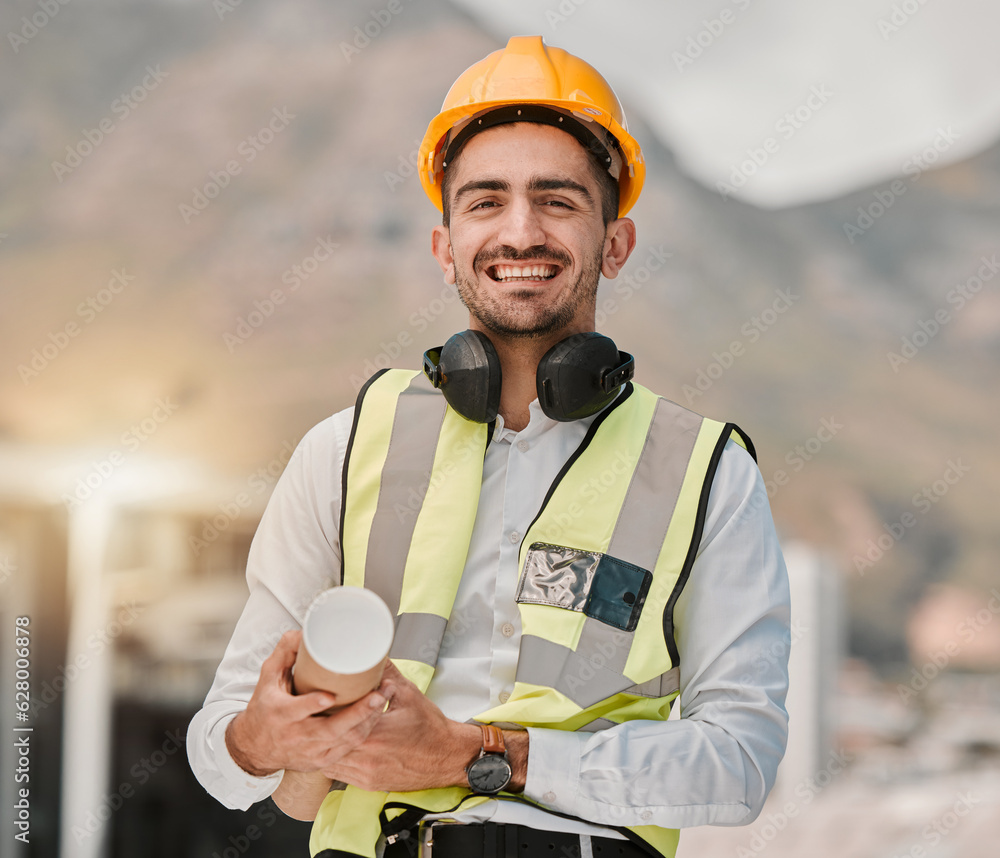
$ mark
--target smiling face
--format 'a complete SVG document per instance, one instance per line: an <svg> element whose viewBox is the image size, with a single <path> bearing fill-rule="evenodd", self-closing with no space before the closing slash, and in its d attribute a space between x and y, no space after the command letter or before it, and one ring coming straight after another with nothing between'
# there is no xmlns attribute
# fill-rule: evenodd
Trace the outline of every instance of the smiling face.
<svg viewBox="0 0 1000 858"><path fill-rule="evenodd" d="M563 338L569 334L593 330L599 274L614 277L634 245L634 227L628 219L618 219L605 226L601 210L601 191L584 148L568 134L550 126L518 122L485 130L469 140L450 169L456 171L448 178L450 224L434 228L433 249L449 283L454 283L472 316L470 327L511 339Z"/></svg>

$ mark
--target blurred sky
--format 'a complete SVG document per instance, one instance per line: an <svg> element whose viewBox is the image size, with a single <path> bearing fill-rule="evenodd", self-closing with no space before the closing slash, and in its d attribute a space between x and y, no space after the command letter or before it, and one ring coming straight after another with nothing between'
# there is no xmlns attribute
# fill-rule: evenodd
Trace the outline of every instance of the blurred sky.
<svg viewBox="0 0 1000 858"><path fill-rule="evenodd" d="M995 38L1000 29L1000 5L993 0L699 0L666 3L655 0L519 0L455 0L500 33L541 33L549 44L577 52L598 66L678 157L682 166L710 188L729 180L733 169L757 152L752 179L731 195L763 207L782 207L844 194L900 173L909 160L941 139L940 130L951 128L954 140L934 157L938 166L979 152L1000 137L1000 56ZM775 140L769 151L763 147L768 138Z"/></svg>

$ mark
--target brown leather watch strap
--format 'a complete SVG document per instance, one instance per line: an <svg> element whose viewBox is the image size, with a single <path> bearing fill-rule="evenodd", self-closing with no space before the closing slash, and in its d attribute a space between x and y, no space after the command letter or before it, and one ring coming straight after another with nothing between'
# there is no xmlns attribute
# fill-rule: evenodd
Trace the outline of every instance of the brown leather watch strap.
<svg viewBox="0 0 1000 858"><path fill-rule="evenodd" d="M482 724L483 742L482 748L484 753L490 753L505 754L506 750L502 731L494 725L490 724Z"/></svg>

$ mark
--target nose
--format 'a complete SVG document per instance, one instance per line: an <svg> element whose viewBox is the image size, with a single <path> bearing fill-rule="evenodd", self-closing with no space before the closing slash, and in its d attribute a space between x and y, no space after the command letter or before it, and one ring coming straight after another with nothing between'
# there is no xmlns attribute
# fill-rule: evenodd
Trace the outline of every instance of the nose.
<svg viewBox="0 0 1000 858"><path fill-rule="evenodd" d="M524 250L546 244L546 238L539 214L532 202L524 198L511 200L506 206L502 216L497 237L498 243L520 250Z"/></svg>

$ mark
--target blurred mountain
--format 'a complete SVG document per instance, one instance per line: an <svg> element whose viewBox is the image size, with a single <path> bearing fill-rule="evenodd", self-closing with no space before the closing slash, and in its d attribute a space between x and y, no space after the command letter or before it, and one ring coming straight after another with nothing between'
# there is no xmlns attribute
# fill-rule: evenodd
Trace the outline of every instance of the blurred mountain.
<svg viewBox="0 0 1000 858"><path fill-rule="evenodd" d="M136 3L92 0L42 15L36 3L7 4L0 14L7 45L0 55L0 269L4 335L0 343L0 441L127 455L134 452L206 462L221 475L250 476L325 416L352 403L357 386L379 365L419 365L421 352L465 326L465 315L429 253L429 233L438 216L423 195L413 165L422 132L458 72L502 43L443 0L334 4L311 0ZM636 356L642 383L710 416L737 421L754 439L781 533L821 545L838 560L848 584L854 652L884 663L905 659L904 620L930 583L947 582L983 593L993 585L999 548L994 501L1000 461L993 439L1000 405L992 394L1000 361L1000 147L941 170L913 168L850 197L765 213L691 181L639 119L632 129L645 146L649 170L642 199L632 214L639 227L639 246L621 278L602 286L600 326Z"/></svg>

